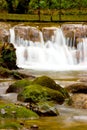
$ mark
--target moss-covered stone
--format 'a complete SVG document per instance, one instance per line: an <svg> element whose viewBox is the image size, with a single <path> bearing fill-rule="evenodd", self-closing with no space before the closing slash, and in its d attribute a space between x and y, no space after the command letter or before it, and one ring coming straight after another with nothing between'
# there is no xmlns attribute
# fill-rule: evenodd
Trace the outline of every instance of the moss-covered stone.
<svg viewBox="0 0 87 130"><path fill-rule="evenodd" d="M32 118L36 118L34 119L38 118L38 115L34 112L22 106L20 106L8 103L4 103L0 104L0 119L1 117L6 118L27 118L31 119Z"/></svg>
<svg viewBox="0 0 87 130"><path fill-rule="evenodd" d="M57 84L56 85L57 90L61 92L65 98L69 98L70 96L68 92L65 88L62 87Z"/></svg>
<svg viewBox="0 0 87 130"><path fill-rule="evenodd" d="M18 81L17 81L9 86L9 87L6 91L6 93L15 92L19 93L19 92L23 91L23 90L25 87L30 85L32 81L27 79L23 79Z"/></svg>
<svg viewBox="0 0 87 130"><path fill-rule="evenodd" d="M49 88L57 90L55 81L49 77L47 76L41 76L39 77L38 77L34 80L33 80L32 84L38 84L42 86L45 86Z"/></svg>
<svg viewBox="0 0 87 130"><path fill-rule="evenodd" d="M26 102L32 102L36 103L40 101L47 101L51 100L56 101L56 102L61 104L62 103L64 102L64 97L62 93L58 91L51 89L47 87L36 84L32 84L32 85L25 87L25 88L22 92L18 94L18 100Z"/></svg>
<svg viewBox="0 0 87 130"><path fill-rule="evenodd" d="M60 84L56 84L56 82L54 80L47 76L40 76L42 77L38 77L34 80L33 80L32 84L39 84L43 86L45 86L52 89L60 91L64 96L66 98L70 97L69 96L69 95L66 89L62 87L61 86Z"/></svg>

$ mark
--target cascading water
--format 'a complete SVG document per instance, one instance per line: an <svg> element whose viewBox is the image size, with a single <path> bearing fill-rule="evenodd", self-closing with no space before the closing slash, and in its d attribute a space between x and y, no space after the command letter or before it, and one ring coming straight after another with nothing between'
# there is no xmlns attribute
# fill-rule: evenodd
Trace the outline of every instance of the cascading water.
<svg viewBox="0 0 87 130"><path fill-rule="evenodd" d="M11 39L10 37L10 42L13 43L16 48L17 62L17 66L21 68L35 69L38 70L55 70L53 71L62 70L71 70L84 69L86 68L85 64L83 68L83 65L81 65L87 62L87 51L86 53L87 47L87 39L85 38L83 38L83 41L78 43L77 48L67 46L69 45L68 40L65 38L61 28L56 28L54 29L54 33L51 38L50 40L44 41L42 32L40 31L34 33L36 34L33 34L33 38L31 35L30 39L28 36L31 31L27 31L31 28L29 27L22 27L22 31L20 28L21 35L19 32L18 34L18 30L14 28L10 29ZM38 36L39 38L39 40L35 41ZM25 31L23 30L26 29ZM32 41L31 39L32 37Z"/></svg>

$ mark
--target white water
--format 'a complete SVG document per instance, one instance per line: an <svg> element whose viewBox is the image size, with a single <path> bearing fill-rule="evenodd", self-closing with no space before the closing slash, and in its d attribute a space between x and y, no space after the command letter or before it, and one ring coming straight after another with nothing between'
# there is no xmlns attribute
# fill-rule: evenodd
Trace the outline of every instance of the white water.
<svg viewBox="0 0 87 130"><path fill-rule="evenodd" d="M11 30L10 28L11 39L10 37L10 42L13 43L16 48L17 62L17 66L21 68L25 68L37 70L49 70L53 71L66 70L82 70L87 69L86 64L87 66L87 38L83 38L83 42L79 43L77 47L77 49L72 48L67 46L66 41L66 40L61 29L59 28L57 28L55 32L54 39L51 41L44 42L42 32L40 32L40 36L41 40L40 42L35 42L29 41L25 39L18 37L15 40L15 35L14 28L12 28ZM80 54L79 55L79 61L76 57L76 53Z"/></svg>

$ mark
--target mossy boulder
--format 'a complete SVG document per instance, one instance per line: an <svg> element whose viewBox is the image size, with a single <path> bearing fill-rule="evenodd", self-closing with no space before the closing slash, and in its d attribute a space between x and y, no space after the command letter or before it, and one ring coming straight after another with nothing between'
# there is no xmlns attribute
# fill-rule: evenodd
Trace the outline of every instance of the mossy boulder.
<svg viewBox="0 0 87 130"><path fill-rule="evenodd" d="M42 101L51 101L51 100L55 101L60 104L62 104L64 101L64 97L62 93L58 91L51 89L45 86L42 86L38 84L34 84L30 85L26 87L25 88L21 93L19 93L17 98L19 101L30 102L36 103Z"/></svg>
<svg viewBox="0 0 87 130"><path fill-rule="evenodd" d="M15 70L11 70L7 68L1 67L0 68L0 76L2 79L3 77L6 78L21 79L29 77L28 76L19 72Z"/></svg>
<svg viewBox="0 0 87 130"><path fill-rule="evenodd" d="M56 84L54 80L47 76L42 76L35 78L32 83L33 84L38 84L42 86L45 86L52 89L56 89Z"/></svg>
<svg viewBox="0 0 87 130"><path fill-rule="evenodd" d="M64 96L66 98L70 97L69 96L69 95L66 89L62 87L61 86L60 84L56 84L56 82L54 80L47 76L40 76L42 77L37 77L37 78L33 80L32 84L38 84L42 86L45 86L52 89L60 91Z"/></svg>
<svg viewBox="0 0 87 130"><path fill-rule="evenodd" d="M0 104L0 119L1 117L6 118L27 118L31 119L32 118L37 119L39 116L34 112L22 106L15 105L10 103L4 103Z"/></svg>
<svg viewBox="0 0 87 130"><path fill-rule="evenodd" d="M27 79L24 79L17 81L10 85L8 89L7 88L6 93L10 93L11 91L11 93L14 92L18 93L22 91L23 91L23 90L25 87L30 85L32 81Z"/></svg>

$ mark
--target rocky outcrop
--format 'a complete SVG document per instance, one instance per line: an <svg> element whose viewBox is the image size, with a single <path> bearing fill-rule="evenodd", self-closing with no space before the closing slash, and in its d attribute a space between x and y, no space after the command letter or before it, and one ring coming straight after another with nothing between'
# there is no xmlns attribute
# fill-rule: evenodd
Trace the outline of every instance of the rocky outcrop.
<svg viewBox="0 0 87 130"><path fill-rule="evenodd" d="M74 43L74 45L72 46L77 47L77 44L82 41L82 38L86 37L87 31L87 25L79 24L63 24L62 27L62 29L66 38L73 39ZM72 44L73 44L73 43L72 42Z"/></svg>
<svg viewBox="0 0 87 130"><path fill-rule="evenodd" d="M54 43L55 39L55 31L58 29L55 27L43 27L42 30L43 38L45 42L49 41L53 41Z"/></svg>
<svg viewBox="0 0 87 130"><path fill-rule="evenodd" d="M14 44L8 43L3 43L2 45L1 43L0 50L0 65L3 67L10 69L17 69L16 62L16 52L14 51L16 51L13 45Z"/></svg>
<svg viewBox="0 0 87 130"><path fill-rule="evenodd" d="M78 108L87 109L87 81L83 80L80 80L84 82L80 82L72 84L66 87L67 90L70 94L71 92L71 105L76 108Z"/></svg>
<svg viewBox="0 0 87 130"><path fill-rule="evenodd" d="M14 28L16 41L19 37L21 39L30 41L35 42L41 42L40 32L38 28L29 26L25 26L19 25L21 26L17 26Z"/></svg>
<svg viewBox="0 0 87 130"><path fill-rule="evenodd" d="M77 82L79 83L75 83L68 86L65 88L71 93L87 93L87 83L85 82Z"/></svg>
<svg viewBox="0 0 87 130"><path fill-rule="evenodd" d="M0 41L1 43L8 42L10 38L9 27L10 29L10 24L8 24L0 22Z"/></svg>

